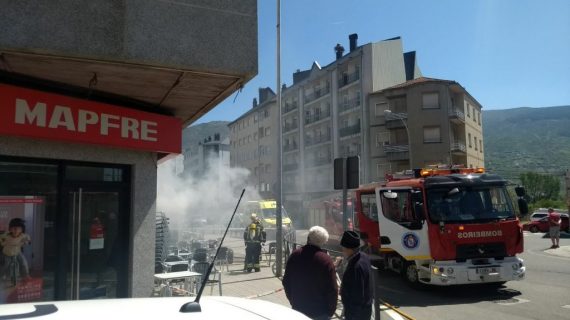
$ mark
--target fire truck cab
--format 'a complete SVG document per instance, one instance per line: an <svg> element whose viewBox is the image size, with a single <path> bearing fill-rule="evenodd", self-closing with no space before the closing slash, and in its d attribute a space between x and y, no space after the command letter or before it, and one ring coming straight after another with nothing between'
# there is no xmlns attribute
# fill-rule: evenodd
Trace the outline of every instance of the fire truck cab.
<svg viewBox="0 0 570 320"><path fill-rule="evenodd" d="M496 175L484 173L484 169L439 168L416 170L404 175L388 175L386 183L362 186L356 193L356 212L359 230L368 243L368 250L383 266L401 273L407 281L413 284L421 283L441 286L476 283L492 283L501 284L507 281L524 279L525 273L524 262L515 255L523 252L523 232L506 189L507 181Z"/></svg>

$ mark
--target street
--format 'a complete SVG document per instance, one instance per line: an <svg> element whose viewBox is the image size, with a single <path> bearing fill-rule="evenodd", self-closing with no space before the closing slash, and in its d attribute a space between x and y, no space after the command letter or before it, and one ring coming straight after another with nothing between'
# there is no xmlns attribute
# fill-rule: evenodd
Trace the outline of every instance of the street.
<svg viewBox="0 0 570 320"><path fill-rule="evenodd" d="M477 319L570 319L570 249L570 235L562 232L561 248L555 250L559 255L551 255L552 250L545 250L551 246L550 238L543 238L543 233L534 234L525 232L525 252L520 256L524 259L527 268L526 279L519 281L509 282L499 289L484 285L449 287L425 287L419 290L410 288L398 275L390 271L380 271L380 289L381 299L397 308L401 311L415 319L460 319L464 320Z"/></svg>

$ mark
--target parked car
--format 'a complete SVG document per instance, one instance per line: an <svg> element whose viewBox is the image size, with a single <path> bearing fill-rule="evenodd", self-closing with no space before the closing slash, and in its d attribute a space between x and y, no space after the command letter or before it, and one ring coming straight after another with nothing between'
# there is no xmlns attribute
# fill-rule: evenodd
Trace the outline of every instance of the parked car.
<svg viewBox="0 0 570 320"><path fill-rule="evenodd" d="M533 221L528 222L523 225L523 230L529 231L533 233L540 232L548 232L549 228L549 224L548 217L544 217L539 220ZM570 232L569 219L569 214L561 214L561 221L562 219L561 228L562 231Z"/></svg>
<svg viewBox="0 0 570 320"><path fill-rule="evenodd" d="M532 221L537 221L542 219L543 218L548 216L548 209L546 208L539 208L531 214L530 219ZM563 212L566 210L557 209L553 209L557 212ZM565 213L562 213L562 215L565 215Z"/></svg>
<svg viewBox="0 0 570 320"><path fill-rule="evenodd" d="M165 259L163 263L165 267L167 272L171 272L188 271L189 269L189 261L179 256L173 255L171 255L166 258Z"/></svg>

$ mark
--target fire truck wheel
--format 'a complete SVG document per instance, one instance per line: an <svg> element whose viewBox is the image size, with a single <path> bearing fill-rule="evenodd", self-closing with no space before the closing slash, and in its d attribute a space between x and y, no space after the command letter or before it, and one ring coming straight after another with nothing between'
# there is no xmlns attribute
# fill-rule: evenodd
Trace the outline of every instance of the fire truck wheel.
<svg viewBox="0 0 570 320"><path fill-rule="evenodd" d="M419 284L419 279L417 267L415 263L416 262L410 261L412 262L408 262L404 263L403 270L402 274L407 282L411 285L415 285Z"/></svg>

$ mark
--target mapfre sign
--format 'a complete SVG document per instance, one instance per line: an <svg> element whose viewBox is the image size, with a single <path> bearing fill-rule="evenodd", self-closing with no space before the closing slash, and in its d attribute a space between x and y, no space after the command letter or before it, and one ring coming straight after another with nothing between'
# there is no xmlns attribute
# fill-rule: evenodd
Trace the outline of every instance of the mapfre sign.
<svg viewBox="0 0 570 320"><path fill-rule="evenodd" d="M182 126L180 121L176 118L85 100L35 90L0 84L0 135L10 135L71 142L86 143L165 153L181 153L181 136Z"/></svg>

